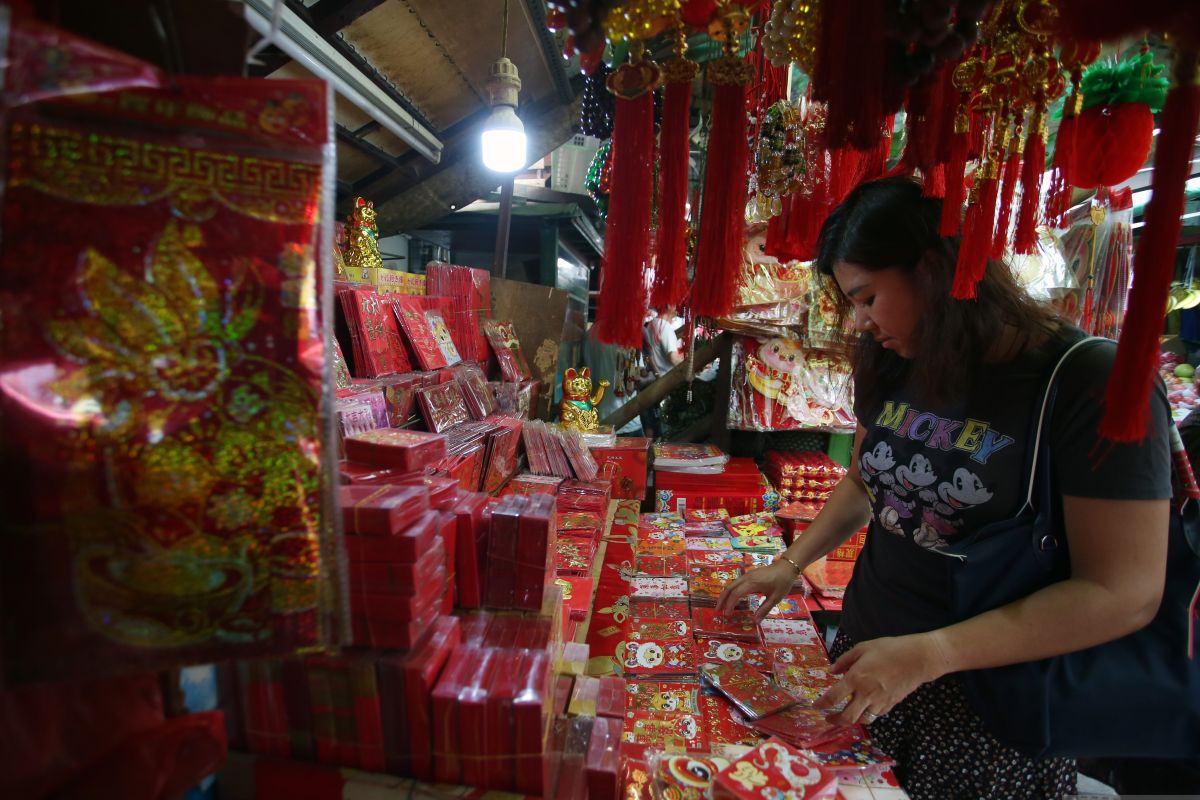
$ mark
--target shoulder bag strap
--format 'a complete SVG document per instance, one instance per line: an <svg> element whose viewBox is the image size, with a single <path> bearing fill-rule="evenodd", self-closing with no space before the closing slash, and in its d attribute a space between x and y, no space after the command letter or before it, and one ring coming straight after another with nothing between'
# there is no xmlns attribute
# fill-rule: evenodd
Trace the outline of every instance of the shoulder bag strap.
<svg viewBox="0 0 1200 800"><path fill-rule="evenodd" d="M1045 461L1047 469L1049 465L1049 447L1042 451L1042 441L1046 423L1049 418L1052 402L1055 395L1055 385L1060 371L1071 355L1082 348L1096 342L1111 341L1100 337L1087 337L1073 344L1062 353L1047 382L1038 411L1038 419L1033 438L1026 496L1021 512L1034 509L1033 496L1035 491L1037 470L1040 462Z"/></svg>

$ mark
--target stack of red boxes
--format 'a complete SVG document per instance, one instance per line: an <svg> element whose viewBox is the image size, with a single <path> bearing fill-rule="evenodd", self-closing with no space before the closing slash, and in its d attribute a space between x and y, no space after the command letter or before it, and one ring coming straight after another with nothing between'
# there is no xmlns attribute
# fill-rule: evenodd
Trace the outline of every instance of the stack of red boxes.
<svg viewBox="0 0 1200 800"><path fill-rule="evenodd" d="M656 511L683 513L690 509L726 509L730 515L736 516L764 511L770 491L752 458L730 458L723 473L703 474L655 470Z"/></svg>
<svg viewBox="0 0 1200 800"><path fill-rule="evenodd" d="M547 584L554 580L553 561L556 542L556 522L555 495L536 494L531 496L507 495L491 508L487 558L488 569L484 589L484 604L489 608L540 611Z"/></svg>

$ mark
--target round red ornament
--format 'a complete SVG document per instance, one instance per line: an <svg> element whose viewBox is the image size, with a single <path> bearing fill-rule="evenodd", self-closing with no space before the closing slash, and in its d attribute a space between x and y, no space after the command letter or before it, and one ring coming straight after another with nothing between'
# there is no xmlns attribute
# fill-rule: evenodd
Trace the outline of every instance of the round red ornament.
<svg viewBox="0 0 1200 800"><path fill-rule="evenodd" d="M1074 120L1074 144L1068 179L1072 185L1082 188L1093 188L1117 185L1132 177L1147 162L1152 145L1154 121L1150 107L1142 103L1124 103L1111 106L1098 106L1084 110Z"/></svg>

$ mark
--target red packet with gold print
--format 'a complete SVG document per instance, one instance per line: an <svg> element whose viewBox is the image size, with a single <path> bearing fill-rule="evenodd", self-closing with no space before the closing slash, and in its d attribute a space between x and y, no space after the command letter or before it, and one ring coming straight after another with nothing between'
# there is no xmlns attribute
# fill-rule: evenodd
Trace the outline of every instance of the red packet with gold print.
<svg viewBox="0 0 1200 800"><path fill-rule="evenodd" d="M703 637L697 639L697 654L702 662L731 663L741 663L763 672L771 672L771 662L766 650L752 642L731 640L722 638L709 638Z"/></svg>
<svg viewBox="0 0 1200 800"><path fill-rule="evenodd" d="M174 76L170 87L81 93L88 86L57 81L79 79L71 37L63 33L57 45L12 66L5 82L33 81L47 100L8 109L0 289L0 429L5 478L0 493L7 528L0 540L0 604L9 609L0 644L6 681L54 680L291 652L335 642L339 553L331 509L322 508L322 483L333 478L321 405L324 346L320 321L334 318L316 288L332 278L332 229L319 219L333 175L326 121L332 100L322 82ZM89 63L86 72L100 80L110 74L105 63Z"/></svg>
<svg viewBox="0 0 1200 800"><path fill-rule="evenodd" d="M733 762L716 777L712 789L712 800L760 800L765 797L785 797L791 800L834 799L837 789L837 776L798 750L777 739L770 739Z"/></svg>
<svg viewBox="0 0 1200 800"><path fill-rule="evenodd" d="M701 716L695 714L654 712L650 711L631 710L626 712L622 741L636 745L651 746L675 753L706 751L709 747Z"/></svg>
<svg viewBox="0 0 1200 800"><path fill-rule="evenodd" d="M688 603L684 601L649 599L630 600L629 611L631 617L651 617L678 620L687 620L691 618Z"/></svg>
<svg viewBox="0 0 1200 800"><path fill-rule="evenodd" d="M700 696L699 703L711 744L714 750L722 750L726 745L735 746L756 745L762 737L751 727L751 724L729 700L720 694L706 692Z"/></svg>
<svg viewBox="0 0 1200 800"><path fill-rule="evenodd" d="M394 313L410 344L422 369L433 370L449 366L427 317L422 298L413 296L402 296L394 300Z"/></svg>
<svg viewBox="0 0 1200 800"><path fill-rule="evenodd" d="M708 789L719 772L731 763L726 759L716 755L691 753L687 754L653 753L650 757L652 795L655 800L705 800Z"/></svg>
<svg viewBox="0 0 1200 800"><path fill-rule="evenodd" d="M761 635L753 612L746 610L737 610L725 612L717 612L714 608L700 608L692 609L693 628L697 636L705 636L739 640L755 643L761 643Z"/></svg>
<svg viewBox="0 0 1200 800"><path fill-rule="evenodd" d="M702 677L723 694L750 719L757 719L795 704L795 699L780 689L756 669L739 662L718 664L708 663L702 665L700 671Z"/></svg>
<svg viewBox="0 0 1200 800"><path fill-rule="evenodd" d="M646 681L626 681L625 710L637 710L661 712L678 712L694 714L699 713L699 685L695 683L679 683Z"/></svg>

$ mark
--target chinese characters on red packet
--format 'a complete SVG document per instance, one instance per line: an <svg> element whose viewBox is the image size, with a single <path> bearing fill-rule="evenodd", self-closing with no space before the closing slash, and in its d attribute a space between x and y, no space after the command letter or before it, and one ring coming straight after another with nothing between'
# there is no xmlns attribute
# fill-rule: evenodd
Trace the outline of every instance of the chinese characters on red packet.
<svg viewBox="0 0 1200 800"><path fill-rule="evenodd" d="M499 363L503 380L510 383L518 383L524 380L530 379L532 375L511 321L485 320L483 324L485 334Z"/></svg>

